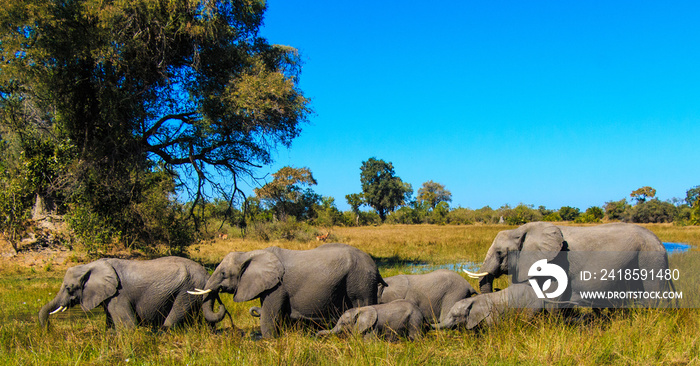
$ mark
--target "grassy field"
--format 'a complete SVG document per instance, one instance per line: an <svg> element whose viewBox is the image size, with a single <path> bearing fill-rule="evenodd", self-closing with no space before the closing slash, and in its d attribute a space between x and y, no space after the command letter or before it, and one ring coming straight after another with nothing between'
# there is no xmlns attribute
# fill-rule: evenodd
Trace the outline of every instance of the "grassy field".
<svg viewBox="0 0 700 366"><path fill-rule="evenodd" d="M41 306L51 299L60 286L66 265L21 266L5 259L0 266L0 364L45 365L82 365L86 364L153 365L170 364L215 365L245 364L256 365L281 364L335 365L474 364L564 364L568 365L629 364L666 364L671 365L700 364L700 318L697 309L661 310L634 310L614 312L588 322L568 322L556 316L541 316L529 320L512 317L492 328L471 332L444 331L430 332L419 341L394 343L334 338L316 340L307 329L291 329L278 339L260 340L255 336L259 330L259 319L250 317L246 310L259 302L234 303L230 295L222 294L222 299L232 314L234 321L246 334L242 336L227 322L220 324L221 332L213 335L202 325L159 334L143 328L118 333L104 331L104 313L100 310L85 313L77 307L51 318L52 326L48 331L38 326L37 314ZM332 229L332 240L350 244L370 253L376 260L384 277L411 272L418 266L481 261L497 232L510 227L499 225L441 226L386 226ZM275 245L292 249L308 249L318 246L319 242L261 242L237 239L202 243L191 248L190 257L213 269L228 251L243 251ZM700 249L700 227L679 227L668 225L648 225L664 241L690 243ZM684 262L682 253L671 256L672 262ZM501 278L494 286L507 287L507 279Z"/></svg>

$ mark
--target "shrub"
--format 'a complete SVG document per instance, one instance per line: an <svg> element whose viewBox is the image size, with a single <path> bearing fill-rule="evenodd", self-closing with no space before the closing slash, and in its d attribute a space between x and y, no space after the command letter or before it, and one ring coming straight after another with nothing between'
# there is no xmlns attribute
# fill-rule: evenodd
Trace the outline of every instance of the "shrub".
<svg viewBox="0 0 700 366"><path fill-rule="evenodd" d="M632 207L629 211L628 221L636 223L659 223L672 222L676 215L677 209L674 205L668 202L664 202L657 199L653 199L640 203Z"/></svg>
<svg viewBox="0 0 700 366"><path fill-rule="evenodd" d="M560 216L558 212L552 212L542 218L543 221L554 222L562 221L562 217Z"/></svg>
<svg viewBox="0 0 700 366"><path fill-rule="evenodd" d="M563 221L574 221L580 214L580 210L577 208L572 207L568 206L564 206L560 208L559 212L558 212Z"/></svg>
<svg viewBox="0 0 700 366"><path fill-rule="evenodd" d="M537 210L533 209L533 205L526 205L522 203L512 209L505 209L503 215L506 223L510 225L521 225L529 222L538 221L542 219L541 213Z"/></svg>
<svg viewBox="0 0 700 366"><path fill-rule="evenodd" d="M249 224L246 233L246 237L266 241L276 240L301 241L309 241L315 239L316 233L316 229L304 222L298 222L294 217L288 216L286 220L282 221L266 222L256 222Z"/></svg>
<svg viewBox="0 0 700 366"><path fill-rule="evenodd" d="M467 208L458 207L450 211L447 215L447 224L462 225L473 224L475 217L475 212Z"/></svg>

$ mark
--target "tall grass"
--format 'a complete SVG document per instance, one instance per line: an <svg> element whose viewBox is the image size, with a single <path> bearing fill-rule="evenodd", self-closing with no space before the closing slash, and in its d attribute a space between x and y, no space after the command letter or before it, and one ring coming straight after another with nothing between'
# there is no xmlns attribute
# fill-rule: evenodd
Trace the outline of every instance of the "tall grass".
<svg viewBox="0 0 700 366"><path fill-rule="evenodd" d="M235 364L258 365L282 364L323 365L365 365L369 364L400 365L564 364L569 365L665 364L669 365L700 364L700 318L697 309L637 309L608 312L603 316L586 321L568 321L557 316L544 315L529 319L513 316L491 328L468 332L450 331L430 332L416 342L364 341L357 337L316 339L311 330L291 329L275 340L259 340L259 319L248 316L248 308L259 302L234 303L230 295L223 294L222 298L243 336L226 321L219 325L220 332L212 335L203 324L188 328L175 329L163 334L142 327L135 330L104 331L105 319L101 309L84 314L78 307L51 317L52 326L48 331L37 325L37 311L58 291L66 266L56 265L33 269L5 262L0 268L0 363L30 365L171 365L228 365ZM510 227L497 225L447 226L395 226L335 228L330 233L335 240L353 245L371 254L381 265L380 270L384 276L410 272L410 265L416 263L441 264L460 261L481 261L497 232ZM308 249L318 246L319 242L256 241L236 238L192 247L189 256L213 268L228 251L245 251L275 245L293 249ZM678 241L700 246L700 228L665 225L649 225L663 241ZM684 261L682 256L672 255L671 261Z"/></svg>

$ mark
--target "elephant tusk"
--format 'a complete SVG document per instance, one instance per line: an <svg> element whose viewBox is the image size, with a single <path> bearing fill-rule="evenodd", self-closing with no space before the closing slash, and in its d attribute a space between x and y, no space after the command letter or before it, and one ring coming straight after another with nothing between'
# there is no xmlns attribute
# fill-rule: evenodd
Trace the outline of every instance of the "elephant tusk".
<svg viewBox="0 0 700 366"><path fill-rule="evenodd" d="M471 272L464 269L462 270L471 278L478 279L486 276L490 274L488 272L476 273Z"/></svg>
<svg viewBox="0 0 700 366"><path fill-rule="evenodd" d="M62 306L58 306L60 307L58 308L53 311L48 314L51 315L52 315L61 311L65 311L67 309Z"/></svg>
<svg viewBox="0 0 700 366"><path fill-rule="evenodd" d="M187 291L189 294L194 295L204 295L209 293L213 290L210 289L204 290L196 288L195 287L195 291Z"/></svg>

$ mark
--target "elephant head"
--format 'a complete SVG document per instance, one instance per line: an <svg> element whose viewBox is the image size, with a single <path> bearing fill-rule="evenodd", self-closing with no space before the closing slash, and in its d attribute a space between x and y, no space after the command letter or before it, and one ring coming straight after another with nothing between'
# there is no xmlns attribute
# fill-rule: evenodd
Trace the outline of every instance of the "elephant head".
<svg viewBox="0 0 700 366"><path fill-rule="evenodd" d="M335 327L330 330L321 330L316 335L317 337L326 336L332 334L337 334L345 332L353 332L357 334L364 334L376 326L378 319L378 312L373 306L366 306L365 307L355 308L347 310L339 319Z"/></svg>
<svg viewBox="0 0 700 366"><path fill-rule="evenodd" d="M485 293L492 292L494 279L508 272L509 265L508 260L508 253L514 251L525 251L542 252L541 258L552 260L564 245L564 239L561 230L553 224L545 222L533 222L521 226L515 229L502 231L498 233L491 246L478 273L467 272L472 278L479 278L480 292ZM512 280L515 284L526 280L528 267L524 266L518 266Z"/></svg>
<svg viewBox="0 0 700 366"><path fill-rule="evenodd" d="M210 277L204 289L197 289L188 292L195 295L217 296L219 292L230 293L234 295L234 302L244 302L257 298L265 291L273 289L281 282L284 271L284 267L276 255L263 249L249 252L232 252L225 256ZM205 308L205 317L210 320L206 306Z"/></svg>
<svg viewBox="0 0 700 366"><path fill-rule="evenodd" d="M487 323L492 322L494 309L490 301L482 301L481 294L477 296L459 301L454 305L446 317L439 324L430 324L433 329L451 329L459 327L463 327L467 329L473 329L483 321L487 319Z"/></svg>
<svg viewBox="0 0 700 366"><path fill-rule="evenodd" d="M75 266L67 270L61 287L55 298L41 308L39 315L40 324L48 326L48 316L59 311L63 311L79 303L84 311L89 311L102 303L106 300L115 295L120 284L118 276L113 267L105 260L99 260L87 264Z"/></svg>

